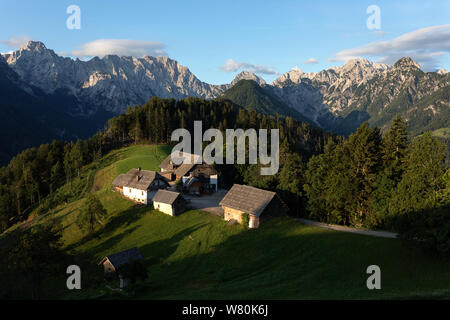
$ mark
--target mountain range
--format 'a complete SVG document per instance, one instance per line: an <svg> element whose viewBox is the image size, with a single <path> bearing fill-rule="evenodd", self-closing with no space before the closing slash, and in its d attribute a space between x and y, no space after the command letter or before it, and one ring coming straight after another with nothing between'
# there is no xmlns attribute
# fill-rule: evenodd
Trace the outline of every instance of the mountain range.
<svg viewBox="0 0 450 320"><path fill-rule="evenodd" d="M309 122L330 131L346 135L353 132L364 120L385 130L394 115L400 112L407 120L412 134L417 135L424 131L450 127L450 74L442 69L436 72L424 72L417 63L409 58L402 58L391 66L360 59L351 60L343 65L318 72L305 73L296 67L269 84L259 76L247 71L240 72L230 84L215 85L202 82L186 67L167 57L138 57L107 55L103 58L95 57L87 61L60 56L39 41L29 41L25 46L13 52L0 55L0 90L2 94L0 105L2 134L0 159L3 163L23 148L49 141L54 138L63 139L83 138L103 127L106 120L113 115L124 112L128 106L143 103L153 96L180 99L192 96L208 99L227 99L244 108L268 114L278 114ZM6 137L17 137L12 140Z"/></svg>

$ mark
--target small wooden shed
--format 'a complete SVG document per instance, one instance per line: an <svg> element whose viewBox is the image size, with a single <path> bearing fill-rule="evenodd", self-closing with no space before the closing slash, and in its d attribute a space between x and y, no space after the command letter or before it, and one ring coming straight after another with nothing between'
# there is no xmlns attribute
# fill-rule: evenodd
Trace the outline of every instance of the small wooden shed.
<svg viewBox="0 0 450 320"><path fill-rule="evenodd" d="M143 256L136 246L131 248L117 253L115 253L107 256L102 259L99 263L99 265L103 265L104 269L104 273L106 278L111 278L120 277L120 267L124 265L133 260L142 260Z"/></svg>
<svg viewBox="0 0 450 320"><path fill-rule="evenodd" d="M153 207L158 210L169 215L174 216L184 211L186 206L186 202L182 195L178 192L171 191L165 190L159 190L153 198Z"/></svg>

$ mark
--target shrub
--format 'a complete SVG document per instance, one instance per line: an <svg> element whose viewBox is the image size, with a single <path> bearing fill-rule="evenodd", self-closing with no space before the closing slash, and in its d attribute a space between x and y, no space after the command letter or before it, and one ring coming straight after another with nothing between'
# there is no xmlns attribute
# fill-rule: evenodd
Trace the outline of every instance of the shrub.
<svg viewBox="0 0 450 320"><path fill-rule="evenodd" d="M249 227L249 223L250 217L249 219L249 214L245 213L243 213L241 218L241 222L244 227L247 228Z"/></svg>
<svg viewBox="0 0 450 320"><path fill-rule="evenodd" d="M411 213L398 217L395 222L397 228L399 232L400 237L405 239L418 241L420 243L427 249L446 255L450 256L450 204L442 207Z"/></svg>

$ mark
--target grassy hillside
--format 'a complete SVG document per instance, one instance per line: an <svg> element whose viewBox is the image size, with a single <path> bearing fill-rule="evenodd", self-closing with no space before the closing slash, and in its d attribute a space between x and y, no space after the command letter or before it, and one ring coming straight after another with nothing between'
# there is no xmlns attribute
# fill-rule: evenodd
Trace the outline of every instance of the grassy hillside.
<svg viewBox="0 0 450 320"><path fill-rule="evenodd" d="M54 218L63 225L63 238L66 250L78 257L83 257L83 277L82 290L68 291L65 286L65 273L48 283L45 288L45 297L66 299L89 298L186 299L299 299L348 299L412 298L417 297L450 297L450 263L428 255L421 250L399 240L376 238L326 230L303 225L289 217L270 220L256 230L246 230L240 225L229 226L217 216L197 211L188 211L176 217L170 217L144 206L136 205L111 190L111 183L116 175L138 166L147 169L157 170L157 166L170 150L164 146L132 146L111 153L92 166L84 169L96 173L89 190L96 193L108 212L108 220L97 238L85 238L74 222L84 200L77 200L56 208L36 223L45 223ZM138 287L134 294L114 293L102 283L102 270L97 264L104 255L137 246L144 255L149 277L147 282ZM366 287L366 267L373 264L379 265L382 273L382 290L369 291Z"/></svg>
<svg viewBox="0 0 450 320"><path fill-rule="evenodd" d="M448 127L444 128L443 128L433 131L432 134L433 136L446 139L450 139L450 128Z"/></svg>

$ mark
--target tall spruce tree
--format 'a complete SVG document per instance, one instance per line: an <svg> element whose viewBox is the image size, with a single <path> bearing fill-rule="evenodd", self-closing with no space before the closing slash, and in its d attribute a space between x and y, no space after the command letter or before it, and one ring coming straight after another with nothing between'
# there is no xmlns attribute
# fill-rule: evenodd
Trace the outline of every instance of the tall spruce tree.
<svg viewBox="0 0 450 320"><path fill-rule="evenodd" d="M408 141L407 126L405 120L398 114L393 120L390 128L383 137L382 142L382 161L383 169L378 175L375 184L375 188L372 194L372 200L370 205L374 213L374 224L381 226L385 224L385 220L388 215L388 208L390 200L403 174L406 167L406 160L408 145Z"/></svg>
<svg viewBox="0 0 450 320"><path fill-rule="evenodd" d="M89 193L86 198L84 207L82 209L77 219L77 223L80 229L85 230L89 233L92 234L96 229L99 225L103 225L102 219L104 219L107 213L105 209L98 198L93 194Z"/></svg>
<svg viewBox="0 0 450 320"><path fill-rule="evenodd" d="M56 224L52 223L44 225L38 225L26 231L17 233L15 237L15 243L7 257L8 267L9 271L17 273L28 278L32 291L32 298L40 300L43 280L47 277L61 270L62 259L64 256L61 250L62 245L61 236L61 227Z"/></svg>
<svg viewBox="0 0 450 320"><path fill-rule="evenodd" d="M431 135L432 134L428 132L420 136L415 138L412 142L409 149L407 160L407 167L389 205L390 213L396 215L403 215L408 213L436 207L440 200L439 195L446 186L443 179L445 172L445 145Z"/></svg>
<svg viewBox="0 0 450 320"><path fill-rule="evenodd" d="M368 123L363 123L354 134L350 135L349 139L345 145L350 162L350 169L348 173L352 179L356 192L354 195L355 199L354 206L351 210L350 223L354 225L361 225L373 224L373 213L370 208L370 197L375 185L376 178L381 166L381 135L378 128L369 128Z"/></svg>
<svg viewBox="0 0 450 320"><path fill-rule="evenodd" d="M393 120L390 128L383 138L383 165L387 174L397 183L399 182L403 173L405 166L405 162L407 153L408 141L407 126L405 121L399 114Z"/></svg>

